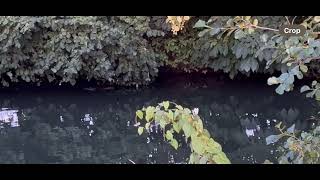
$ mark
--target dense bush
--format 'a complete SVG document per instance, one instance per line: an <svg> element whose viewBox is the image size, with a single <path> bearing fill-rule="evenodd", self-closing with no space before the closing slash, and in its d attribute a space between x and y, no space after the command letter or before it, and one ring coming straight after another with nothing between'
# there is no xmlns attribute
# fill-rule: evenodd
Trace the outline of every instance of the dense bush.
<svg viewBox="0 0 320 180"><path fill-rule="evenodd" d="M267 16L252 17L248 16L195 17L183 16L111 16L90 16L86 17L72 16L50 16L46 17L38 16L26 17L22 16L18 17L5 16L0 18L0 38L1 58L0 71L2 84L8 86L10 82L18 82L22 81L38 83L47 82L61 83L66 82L73 84L80 79L95 80L99 82L120 85L137 85L151 83L157 76L159 67L163 66L177 70L206 72L209 70L226 72L232 78L239 73L250 75L254 73L269 73L282 72L281 76L268 79L268 85L278 84L276 92L280 94L292 90L295 79L300 79L304 76L315 76L319 74L317 60L320 55L320 41L317 33L320 20L318 16L303 17ZM280 26L294 22L296 24L302 24L308 29L304 37L286 37L279 35L278 30Z"/></svg>
<svg viewBox="0 0 320 180"><path fill-rule="evenodd" d="M93 78L99 81L113 83L123 85L144 84L150 82L157 74L158 68L161 64L160 57L149 45L144 35L153 36L161 35L163 31L152 30L149 25L150 17L100 17L96 16L82 17L75 16L69 17L54 16L44 17L39 16L27 17L20 17L0 17L0 47L1 51L0 60L0 69L2 84L8 86L10 82L18 82L22 80L28 82L34 82L39 84L46 81L53 82L68 82L74 85L79 78L91 80Z"/></svg>
<svg viewBox="0 0 320 180"><path fill-rule="evenodd" d="M279 94L283 94L286 91L291 91L294 86L293 84L296 79L302 79L304 75L318 74L318 64L316 60L320 59L320 44L318 28L320 23L320 16L308 17L293 17L291 21L289 17L263 17L237 16L235 17L212 17L207 21L199 20L193 27L203 29L198 35L200 37L199 42L203 41L200 46L199 57L195 52L191 57L191 62L199 62L194 59L202 59L202 63L199 67L208 67L215 70L222 70L225 72L229 72L231 77L239 72L250 75L250 73L258 72L267 73L273 73L279 71L282 73L279 77L272 77L268 79L268 85L279 84L275 91ZM306 33L302 36L284 36L279 34L279 30L282 25L288 25L293 23L300 24L306 29Z"/></svg>
<svg viewBox="0 0 320 180"><path fill-rule="evenodd" d="M278 159L279 164L319 164L320 160L320 156L319 152L320 148L320 126L317 126L308 132L300 132L295 129L295 123L284 132L285 127L281 127L281 123L276 126L281 133L277 135L271 135L266 138L267 144L274 143L278 141L282 138L287 138L283 144L278 146L278 149L280 153L280 157Z"/></svg>

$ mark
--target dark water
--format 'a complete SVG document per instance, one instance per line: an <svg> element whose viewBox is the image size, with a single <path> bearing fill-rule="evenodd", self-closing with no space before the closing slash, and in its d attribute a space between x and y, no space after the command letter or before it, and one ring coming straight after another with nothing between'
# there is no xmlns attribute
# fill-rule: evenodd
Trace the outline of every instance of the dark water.
<svg viewBox="0 0 320 180"><path fill-rule="evenodd" d="M274 87L267 87L264 82L239 82L235 81L226 83L213 79L203 83L199 81L195 83L183 78L182 79L168 80L155 85L151 88L140 90L119 90L90 92L82 90L56 90L36 90L6 91L0 92L0 106L2 110L0 116L0 163L134 163L186 163L189 153L189 149L185 144L177 151L170 147L164 140L160 133L145 134L141 136L137 136L137 128L133 126L135 111L140 108L147 105L153 105L164 100L169 100L190 108L200 108L199 113L212 136L219 142L233 163L262 163L266 158L273 161L276 153L273 146L265 146L265 137L275 132L274 125L280 121L289 126L294 123L298 129L308 129L313 124L308 118L318 112L317 104L312 99L307 99L298 92L294 92L279 96L274 93Z"/></svg>

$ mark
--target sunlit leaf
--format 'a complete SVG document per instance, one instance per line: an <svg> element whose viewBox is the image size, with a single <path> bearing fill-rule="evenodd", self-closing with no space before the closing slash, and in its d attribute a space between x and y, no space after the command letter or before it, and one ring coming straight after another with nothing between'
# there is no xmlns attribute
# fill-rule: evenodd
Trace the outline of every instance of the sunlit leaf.
<svg viewBox="0 0 320 180"><path fill-rule="evenodd" d="M167 109L168 111L169 105L169 101L165 101L162 103L166 111Z"/></svg>
<svg viewBox="0 0 320 180"><path fill-rule="evenodd" d="M213 156L213 158L214 162L218 164L230 164L231 163L229 159L228 159L224 153L220 153Z"/></svg>
<svg viewBox="0 0 320 180"><path fill-rule="evenodd" d="M141 110L137 110L139 111L136 111L136 115L139 119L143 119L143 112Z"/></svg>
<svg viewBox="0 0 320 180"><path fill-rule="evenodd" d="M143 133L144 129L143 127L139 127L138 130L138 134L141 135Z"/></svg>
<svg viewBox="0 0 320 180"><path fill-rule="evenodd" d="M202 156L199 161L199 164L207 164L208 158L206 156Z"/></svg>
<svg viewBox="0 0 320 180"><path fill-rule="evenodd" d="M170 109L168 113L168 118L173 121L174 119L174 114Z"/></svg>
<svg viewBox="0 0 320 180"><path fill-rule="evenodd" d="M178 133L181 131L181 127L179 123L175 123L174 121L173 125L173 129Z"/></svg>
<svg viewBox="0 0 320 180"><path fill-rule="evenodd" d="M202 37L210 31L210 29L206 29L202 30L201 32L199 32L198 36L201 37Z"/></svg>
<svg viewBox="0 0 320 180"><path fill-rule="evenodd" d="M146 117L145 117L148 123L154 116L155 108L150 106L148 108L147 106L146 113Z"/></svg>
<svg viewBox="0 0 320 180"><path fill-rule="evenodd" d="M269 79L268 77L267 84L269 85L273 85L278 84L281 82L277 79L279 78L274 77L270 77Z"/></svg>
<svg viewBox="0 0 320 180"><path fill-rule="evenodd" d="M300 66L300 70L305 73L308 71L308 67L306 65L302 64Z"/></svg>
<svg viewBox="0 0 320 180"><path fill-rule="evenodd" d="M201 143L201 139L197 137L194 137L191 142L192 148L196 153L200 154L204 153L205 149L204 148L203 143Z"/></svg>
<svg viewBox="0 0 320 180"><path fill-rule="evenodd" d="M311 90L309 86L305 85L301 87L300 92L303 93L303 92Z"/></svg>
<svg viewBox="0 0 320 180"><path fill-rule="evenodd" d="M184 123L182 127L183 130L185 135L187 138L190 137L193 132L193 128L190 123Z"/></svg>
<svg viewBox="0 0 320 180"><path fill-rule="evenodd" d="M219 33L220 32L220 28L214 28L210 30L210 35L213 36Z"/></svg>
<svg viewBox="0 0 320 180"><path fill-rule="evenodd" d="M198 21L197 21L195 25L194 24L193 28L202 28L207 26L205 21L201 20L200 20Z"/></svg>
<svg viewBox="0 0 320 180"><path fill-rule="evenodd" d="M167 123L165 119L161 118L160 121L160 126L163 130L164 129Z"/></svg>
<svg viewBox="0 0 320 180"><path fill-rule="evenodd" d="M295 124L292 125L292 126L287 129L287 132L293 134L295 129Z"/></svg>
<svg viewBox="0 0 320 180"><path fill-rule="evenodd" d="M320 22L320 16L314 16L314 21L316 22Z"/></svg>
<svg viewBox="0 0 320 180"><path fill-rule="evenodd" d="M284 94L285 86L282 84L281 84L275 89L277 90L275 90L277 94L281 95Z"/></svg>
<svg viewBox="0 0 320 180"><path fill-rule="evenodd" d="M240 39L246 36L245 32L239 29L237 30L236 30L234 35L235 39Z"/></svg>
<svg viewBox="0 0 320 180"><path fill-rule="evenodd" d="M313 81L312 82L312 86L315 86L317 83L317 81L315 80Z"/></svg>
<svg viewBox="0 0 320 180"><path fill-rule="evenodd" d="M176 105L176 108L180 110L183 110L183 107L180 105Z"/></svg>
<svg viewBox="0 0 320 180"><path fill-rule="evenodd" d="M275 143L282 137L279 135L271 135L267 137L266 140L266 144L268 145L274 143Z"/></svg>
<svg viewBox="0 0 320 180"><path fill-rule="evenodd" d="M145 128L148 129L150 128L150 122L149 122L145 124Z"/></svg>
<svg viewBox="0 0 320 180"><path fill-rule="evenodd" d="M178 143L176 139L172 139L170 142L170 143L177 151L178 147Z"/></svg>
<svg viewBox="0 0 320 180"><path fill-rule="evenodd" d="M166 136L167 140L172 140L173 138L173 133L172 135L171 131L167 130L166 132Z"/></svg>

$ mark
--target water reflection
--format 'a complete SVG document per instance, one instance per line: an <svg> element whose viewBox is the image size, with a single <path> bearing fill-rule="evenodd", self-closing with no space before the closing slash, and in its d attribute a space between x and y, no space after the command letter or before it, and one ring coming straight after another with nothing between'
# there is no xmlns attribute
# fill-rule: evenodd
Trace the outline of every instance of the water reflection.
<svg viewBox="0 0 320 180"><path fill-rule="evenodd" d="M4 128L4 125L8 125L9 123L10 127L18 127L19 125L18 117L17 112L18 114L18 110L10 110L7 108L1 108L0 113L0 128Z"/></svg>
<svg viewBox="0 0 320 180"><path fill-rule="evenodd" d="M245 87L235 84L215 86L209 85L205 88L187 88L178 84L168 86L164 85L154 88L139 91L133 90L122 90L98 93L74 90L54 91L4 93L0 93L0 107L11 107L0 111L1 132L0 139L0 163L134 163L186 163L190 151L185 142L177 152L164 141L161 132L154 126L153 131L138 137L134 119L135 112L138 108L166 100L174 101L184 106L192 108L199 108L199 114L204 120L204 125L215 139L220 143L233 163L262 163L266 159L273 160L274 147L265 145L265 136L275 133L274 125L281 121L288 126L295 122L297 128L302 129L310 128L310 122L305 119L317 113L317 108L310 106L314 103L295 92L281 96L276 96L273 89L260 85Z"/></svg>

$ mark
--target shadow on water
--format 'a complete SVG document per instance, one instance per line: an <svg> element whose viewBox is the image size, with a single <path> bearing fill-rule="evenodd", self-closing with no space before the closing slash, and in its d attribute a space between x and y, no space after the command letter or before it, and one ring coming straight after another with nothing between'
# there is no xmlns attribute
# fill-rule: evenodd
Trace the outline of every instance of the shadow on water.
<svg viewBox="0 0 320 180"><path fill-rule="evenodd" d="M149 88L138 90L119 90L90 92L82 90L69 89L57 90L37 90L5 91L0 94L0 152L0 163L186 163L189 153L189 149L185 143L177 152L165 142L160 132L137 136L137 128L133 126L135 111L144 106L153 105L164 100L174 101L186 107L200 109L199 113L204 121L204 125L215 139L219 142L233 163L262 163L265 159L274 160L274 146L265 146L265 137L275 132L274 125L280 121L289 126L295 122L298 129L309 129L312 122L307 119L318 112L315 102L306 98L298 92L294 92L279 96L274 93L274 87L268 87L264 83L256 83L241 81L226 82L213 78L204 79L193 82L186 78L163 79Z"/></svg>

